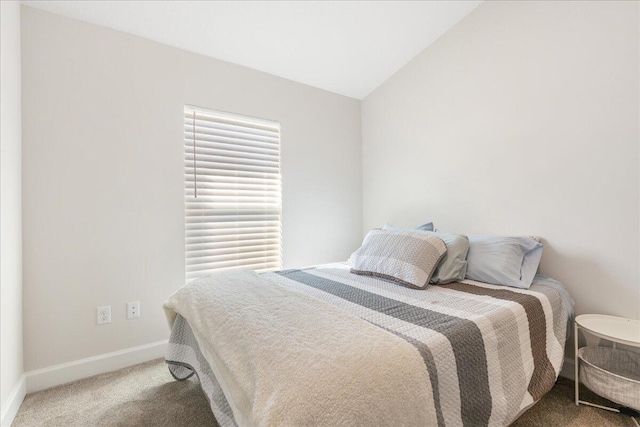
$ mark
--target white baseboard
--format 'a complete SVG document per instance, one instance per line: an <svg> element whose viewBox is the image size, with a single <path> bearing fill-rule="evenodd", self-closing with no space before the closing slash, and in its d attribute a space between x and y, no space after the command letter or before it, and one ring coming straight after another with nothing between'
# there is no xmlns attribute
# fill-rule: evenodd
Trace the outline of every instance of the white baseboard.
<svg viewBox="0 0 640 427"><path fill-rule="evenodd" d="M26 372L26 392L30 393L100 374L116 370L155 359L165 356L168 340L157 342L130 348L57 365L41 369Z"/></svg>
<svg viewBox="0 0 640 427"><path fill-rule="evenodd" d="M573 358L565 358L563 366L561 372L560 371L560 376L567 378L571 380L574 380L575 376L575 363Z"/></svg>
<svg viewBox="0 0 640 427"><path fill-rule="evenodd" d="M0 427L9 427L12 423L26 395L26 376L23 374L13 389L0 413Z"/></svg>

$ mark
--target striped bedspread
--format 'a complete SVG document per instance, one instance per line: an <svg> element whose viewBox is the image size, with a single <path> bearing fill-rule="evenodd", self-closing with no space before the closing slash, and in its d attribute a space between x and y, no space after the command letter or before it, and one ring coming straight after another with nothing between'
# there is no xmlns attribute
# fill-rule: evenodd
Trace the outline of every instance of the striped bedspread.
<svg viewBox="0 0 640 427"><path fill-rule="evenodd" d="M287 288L324 301L406 340L422 358L430 383L438 426L507 426L552 388L562 366L569 311L558 289L534 284L529 290L502 287L467 281L440 286L430 286L425 290L413 290L377 278L350 274L348 266L340 264L305 269L266 273L265 277ZM167 358L175 377L182 378L196 372L220 425L233 425L234 421L219 385L204 361L185 321L179 317L173 328Z"/></svg>

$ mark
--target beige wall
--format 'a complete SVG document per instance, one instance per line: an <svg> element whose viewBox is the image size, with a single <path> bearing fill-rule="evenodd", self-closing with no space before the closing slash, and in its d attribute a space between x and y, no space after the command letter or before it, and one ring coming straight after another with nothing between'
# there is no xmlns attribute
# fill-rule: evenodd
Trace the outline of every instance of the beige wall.
<svg viewBox="0 0 640 427"><path fill-rule="evenodd" d="M10 394L18 384L23 374L22 323L22 234L21 201L21 90L20 59L20 4L16 2L0 2L0 65L1 69L0 96L0 232L1 239L0 254L0 407L4 416Z"/></svg>
<svg viewBox="0 0 640 427"><path fill-rule="evenodd" d="M28 371L164 339L169 333L161 308L163 301L184 282L184 229L182 121L184 103L281 121L282 131L284 262L286 267L343 260L360 244L362 224L360 105L358 101L242 67L172 48L144 39L23 6L24 254L25 366ZM96 306L112 305L112 324L96 326ZM125 302L140 299L142 318L126 321Z"/></svg>
<svg viewBox="0 0 640 427"><path fill-rule="evenodd" d="M364 231L387 222L410 226L432 219L440 229L472 233L531 234L543 236L545 248L540 271L564 282L575 300L577 313L598 312L640 318L639 235L639 10L638 2L513 2L486 2L367 97L362 103Z"/></svg>

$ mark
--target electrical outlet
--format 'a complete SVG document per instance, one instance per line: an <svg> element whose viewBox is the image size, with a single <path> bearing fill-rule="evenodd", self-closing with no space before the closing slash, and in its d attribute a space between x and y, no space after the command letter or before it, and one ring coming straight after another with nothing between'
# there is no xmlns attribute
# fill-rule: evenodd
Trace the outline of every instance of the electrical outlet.
<svg viewBox="0 0 640 427"><path fill-rule="evenodd" d="M102 324L111 323L111 307L109 306L104 306L102 307L98 307L97 310L97 323L98 325Z"/></svg>
<svg viewBox="0 0 640 427"><path fill-rule="evenodd" d="M127 305L127 319L131 319L140 317L140 303L139 301L136 301L132 302L128 302Z"/></svg>

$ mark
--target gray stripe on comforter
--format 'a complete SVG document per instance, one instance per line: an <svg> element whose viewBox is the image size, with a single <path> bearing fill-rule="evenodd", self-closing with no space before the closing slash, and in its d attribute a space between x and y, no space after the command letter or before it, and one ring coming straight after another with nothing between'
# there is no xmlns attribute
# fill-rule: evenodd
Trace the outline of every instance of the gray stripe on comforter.
<svg viewBox="0 0 640 427"><path fill-rule="evenodd" d="M335 277L335 280L355 286L363 285L369 288L370 292L379 293L383 292L392 299L397 299L413 305L412 300L417 304L423 304L430 299L419 299L429 294L433 295L432 301L437 301L434 309L440 311L447 309L445 313L455 317L460 317L455 312L463 311L467 315L472 314L487 319L491 324L493 331L497 337L511 337L520 335L518 328L518 320L515 314L502 305L488 301L478 302L478 298L467 294L447 289L447 285L441 286L431 286L422 294L417 295L410 290L392 283L381 282L372 287L369 282L351 274L345 269L317 270L304 270L315 275ZM524 353L519 339L498 339L495 344L498 352L500 369L498 373L501 379L504 394L492 389L493 408L492 419L494 423L500 423L496 420L509 419L510 414L517 414L527 391L523 385L527 383L527 377L521 358L516 356ZM484 339L485 345L492 340L489 333ZM499 311L501 316L488 315ZM442 400L447 399L441 395Z"/></svg>
<svg viewBox="0 0 640 427"><path fill-rule="evenodd" d="M522 306L528 319L529 332L532 342L537 343L532 348L532 354L534 362L534 370L531 378L529 382L528 390L536 402L554 385L556 378L556 373L548 356L547 349L546 329L547 325L545 318L544 309L540 300L533 296L526 294L514 292L507 289L499 289L485 288L461 282L457 282L447 285L447 288L453 289L459 291L492 298L515 302Z"/></svg>
<svg viewBox="0 0 640 427"><path fill-rule="evenodd" d="M300 270L286 270L277 273L282 276L335 295L341 298L424 328L436 331L447 337L451 344L454 354L457 368L461 402L461 412L463 423L469 426L488 425L492 407L488 376L488 369L483 337L479 328L474 322L425 309L362 290L339 282L313 275Z"/></svg>
<svg viewBox="0 0 640 427"><path fill-rule="evenodd" d="M416 347L422 358L428 371L433 393L434 404L436 411L436 415L439 427L445 426L444 418L440 401L439 386L437 370L435 368L435 362L431 351L427 345L411 337L405 335L401 333L379 325L375 325L404 339Z"/></svg>
<svg viewBox="0 0 640 427"><path fill-rule="evenodd" d="M209 402L215 417L221 427L233 427L237 426L231 409L219 383L201 351L189 324L182 316L178 315L172 329L165 358L166 362L169 366L169 370L173 377L180 381L189 379L195 374L199 381L202 389Z"/></svg>

